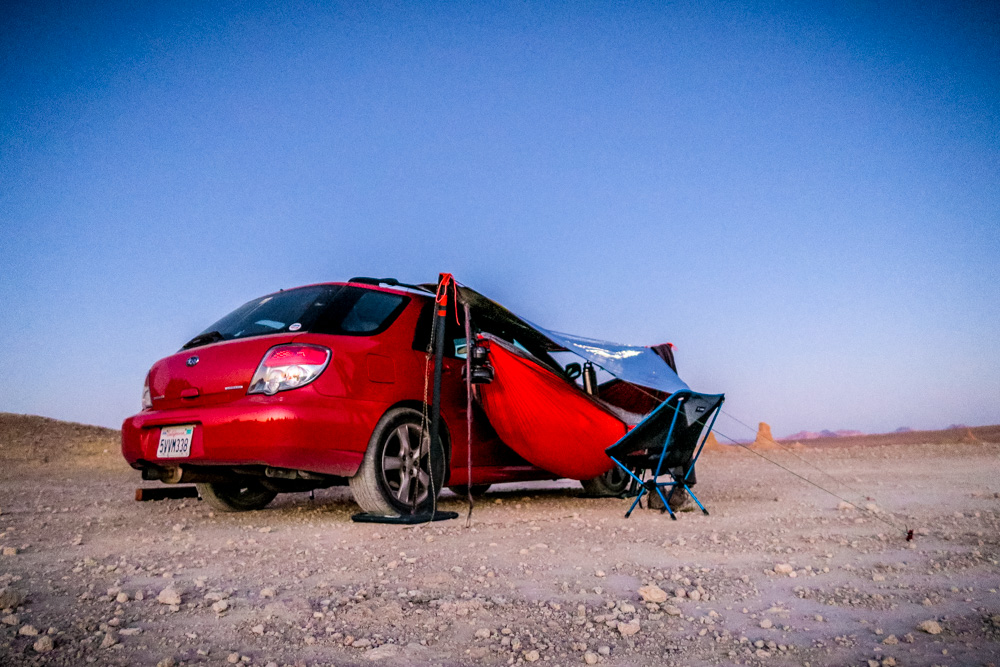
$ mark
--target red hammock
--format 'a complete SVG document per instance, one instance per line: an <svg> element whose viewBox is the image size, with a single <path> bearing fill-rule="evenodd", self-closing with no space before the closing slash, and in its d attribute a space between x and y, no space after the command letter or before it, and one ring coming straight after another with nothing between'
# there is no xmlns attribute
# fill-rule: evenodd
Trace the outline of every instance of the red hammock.
<svg viewBox="0 0 1000 667"><path fill-rule="evenodd" d="M623 436L627 430L626 424L553 372L492 338L488 357L495 370L495 378L492 383L479 386L479 400L492 425L504 442L532 464L566 478L588 479L607 472L614 464L603 451Z"/></svg>

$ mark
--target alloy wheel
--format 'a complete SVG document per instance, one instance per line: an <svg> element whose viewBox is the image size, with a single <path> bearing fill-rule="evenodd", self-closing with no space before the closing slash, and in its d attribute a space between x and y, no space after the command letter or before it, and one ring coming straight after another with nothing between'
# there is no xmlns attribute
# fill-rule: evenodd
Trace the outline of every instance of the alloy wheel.
<svg viewBox="0 0 1000 667"><path fill-rule="evenodd" d="M427 499L430 482L430 477L428 472L429 437L419 424L403 423L393 430L385 442L381 459L381 469L384 485L396 501L406 506L419 505Z"/></svg>

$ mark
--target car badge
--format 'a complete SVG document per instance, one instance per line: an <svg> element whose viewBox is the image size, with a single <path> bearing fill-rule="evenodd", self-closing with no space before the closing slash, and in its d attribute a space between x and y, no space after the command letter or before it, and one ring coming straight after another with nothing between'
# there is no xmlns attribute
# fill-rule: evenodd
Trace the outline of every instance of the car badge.
<svg viewBox="0 0 1000 667"><path fill-rule="evenodd" d="M197 356L191 356L193 357L189 357L186 361L186 364L188 367L192 367L196 365L199 361L199 357Z"/></svg>

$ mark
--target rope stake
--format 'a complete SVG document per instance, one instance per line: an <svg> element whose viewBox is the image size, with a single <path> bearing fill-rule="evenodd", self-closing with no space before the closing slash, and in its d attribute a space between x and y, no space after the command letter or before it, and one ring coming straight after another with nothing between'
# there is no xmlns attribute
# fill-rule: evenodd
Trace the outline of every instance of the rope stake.
<svg viewBox="0 0 1000 667"><path fill-rule="evenodd" d="M767 457L743 443L738 442L717 429L712 429L715 433L741 448L754 454L768 462L817 488L881 522L897 530L904 532L907 541L913 541L913 530L885 518L844 498L839 495ZM865 496L859 492L796 454L791 450L775 440L768 438L769 441L839 484L846 487L857 495ZM643 393L655 400L660 401L657 397L640 385L629 383ZM725 411L721 411L733 420L754 432L752 427ZM614 377L619 377L614 373L597 363L593 364ZM674 406L670 409L677 411L678 407Z"/></svg>
<svg viewBox="0 0 1000 667"><path fill-rule="evenodd" d="M912 540L912 531L905 526L889 520L866 508L860 506L826 488L767 457L743 443L738 442L734 439L716 429L715 433L745 450L752 453L768 462L849 505L879 521L897 530L904 532L908 542Z"/></svg>

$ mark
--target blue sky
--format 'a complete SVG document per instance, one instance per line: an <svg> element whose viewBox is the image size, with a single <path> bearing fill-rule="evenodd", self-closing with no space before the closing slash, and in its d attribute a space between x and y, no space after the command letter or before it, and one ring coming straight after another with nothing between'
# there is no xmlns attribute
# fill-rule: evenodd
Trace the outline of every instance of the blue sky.
<svg viewBox="0 0 1000 667"><path fill-rule="evenodd" d="M8 3L0 13L0 339L0 409L114 426L137 409L147 367L236 305L277 288L368 274L424 282L446 270L542 326L640 345L674 341L682 377L696 389L727 392L729 412L750 423L766 419L777 433L849 427L869 431L1000 422L1000 7L990 3L426 3L52 3ZM720 422L727 435L748 435Z"/></svg>

